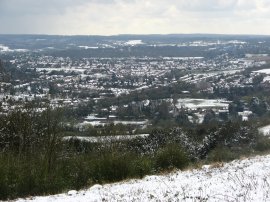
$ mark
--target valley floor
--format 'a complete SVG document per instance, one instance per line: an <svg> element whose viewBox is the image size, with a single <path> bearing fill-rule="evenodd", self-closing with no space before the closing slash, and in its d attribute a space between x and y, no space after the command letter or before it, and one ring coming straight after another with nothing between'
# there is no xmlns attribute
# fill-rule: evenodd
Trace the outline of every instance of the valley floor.
<svg viewBox="0 0 270 202"><path fill-rule="evenodd" d="M207 165L198 170L180 171L176 171L169 174L158 176L147 176L141 180L132 180L124 182L104 185L96 185L86 190L82 190L78 192L74 191L70 191L67 193L57 195L41 197L36 197L24 199L18 199L17 202L33 201L40 202L50 201L54 202L67 201L73 202L80 201L84 202L105 201L191 201L270 201L270 155L265 156L261 156L240 160L236 160L232 162L223 164Z"/></svg>

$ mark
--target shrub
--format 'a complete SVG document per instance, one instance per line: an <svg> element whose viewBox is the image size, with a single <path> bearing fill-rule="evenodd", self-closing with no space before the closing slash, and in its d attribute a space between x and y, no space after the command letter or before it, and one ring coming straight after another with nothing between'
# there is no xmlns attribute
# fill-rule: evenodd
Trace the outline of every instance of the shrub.
<svg viewBox="0 0 270 202"><path fill-rule="evenodd" d="M7 178L7 174L6 176L7 172L6 172L7 170L5 164L1 164L4 162L0 160L1 165L0 168L0 200L3 199L7 199L7 198L9 195L8 187Z"/></svg>
<svg viewBox="0 0 270 202"><path fill-rule="evenodd" d="M176 144L168 144L163 148L158 151L156 157L156 168L158 169L162 169L171 168L173 167L181 169L188 165L189 161L189 160L186 154L180 146Z"/></svg>
<svg viewBox="0 0 270 202"><path fill-rule="evenodd" d="M241 154L232 151L230 148L226 147L217 147L211 151L208 155L207 157L207 161L212 162L220 162L225 161L225 162L233 160L237 158Z"/></svg>
<svg viewBox="0 0 270 202"><path fill-rule="evenodd" d="M99 159L93 160L92 165L93 163L92 174L93 180L98 182L101 183L101 182L116 181L122 180L126 178L130 175L132 159L132 157L129 153L124 154L116 152L112 152L114 153L104 153Z"/></svg>
<svg viewBox="0 0 270 202"><path fill-rule="evenodd" d="M143 178L145 175L150 174L154 171L153 170L154 165L153 160L149 157L141 157L136 159L135 159L132 164L131 171L131 175L135 177L138 177Z"/></svg>
<svg viewBox="0 0 270 202"><path fill-rule="evenodd" d="M267 151L269 151L270 149L270 141L269 137L260 137L257 142L255 146L255 150L262 152Z"/></svg>

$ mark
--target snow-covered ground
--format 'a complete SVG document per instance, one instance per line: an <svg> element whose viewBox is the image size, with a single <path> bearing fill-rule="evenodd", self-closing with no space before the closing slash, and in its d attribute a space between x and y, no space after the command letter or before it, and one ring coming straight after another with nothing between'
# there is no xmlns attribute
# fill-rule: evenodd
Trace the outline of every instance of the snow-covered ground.
<svg viewBox="0 0 270 202"><path fill-rule="evenodd" d="M132 180L124 182L104 185L96 185L86 190L78 191L70 191L66 193L52 196L30 198L17 200L17 202L33 201L40 202L47 201L58 202L62 201L68 202L85 201L89 202L100 201L191 201L247 201L270 201L270 155L266 156L256 157L242 160L238 160L222 165L211 166L205 165L202 169L186 171L176 171L172 173L160 176L148 176L141 180Z"/></svg>
<svg viewBox="0 0 270 202"><path fill-rule="evenodd" d="M204 109L211 108L222 108L227 109L229 105L230 102L225 100L221 100L207 99L197 99L189 98L186 98L182 99L178 99L178 104L177 102L176 107L180 109L180 108L184 107L185 108L194 109L192 110L200 108Z"/></svg>

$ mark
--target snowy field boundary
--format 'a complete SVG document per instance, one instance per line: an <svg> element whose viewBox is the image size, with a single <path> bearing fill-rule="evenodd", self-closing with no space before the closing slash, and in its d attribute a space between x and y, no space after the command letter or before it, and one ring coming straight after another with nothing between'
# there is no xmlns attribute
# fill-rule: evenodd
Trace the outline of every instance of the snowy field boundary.
<svg viewBox="0 0 270 202"><path fill-rule="evenodd" d="M124 182L104 185L95 185L86 190L78 191L70 191L67 193L57 195L16 200L19 202L32 201L45 202L45 201L58 202L62 201L69 202L85 202L114 201L185 201L189 202L198 201L261 201L270 201L270 155L265 156L259 156L242 160L237 160L224 164L205 165L201 169L197 169L186 171L176 171L167 175L155 176L147 176L141 180L132 180Z"/></svg>

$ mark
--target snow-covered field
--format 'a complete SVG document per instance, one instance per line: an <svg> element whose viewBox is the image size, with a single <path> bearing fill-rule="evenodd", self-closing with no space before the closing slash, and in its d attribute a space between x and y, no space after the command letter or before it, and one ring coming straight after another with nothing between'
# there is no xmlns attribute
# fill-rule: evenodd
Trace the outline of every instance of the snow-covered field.
<svg viewBox="0 0 270 202"><path fill-rule="evenodd" d="M0 52L9 52L12 50L8 48L10 47L5 46L1 44L0 45Z"/></svg>
<svg viewBox="0 0 270 202"><path fill-rule="evenodd" d="M86 201L88 202L101 201L184 201L256 201L261 202L266 201L270 201L270 155L266 156L256 157L242 160L238 160L222 165L211 166L205 165L202 169L186 171L176 171L172 173L161 176L147 176L141 180L132 180L119 183L103 185L95 185L87 190L75 191L70 191L66 193L52 196L30 198L17 200L17 202L32 201L44 202L47 201L58 202L63 201L67 202Z"/></svg>
<svg viewBox="0 0 270 202"><path fill-rule="evenodd" d="M257 73L261 73L269 75L270 73L270 69L260 69L262 70L254 71L253 72Z"/></svg>
<svg viewBox="0 0 270 202"><path fill-rule="evenodd" d="M218 108L227 109L229 105L230 102L225 100L221 100L207 99L195 99L186 98L182 99L178 99L178 104L177 102L176 107L180 109L180 108L185 107L183 108L188 108L194 110L200 108L204 109L211 108Z"/></svg>
<svg viewBox="0 0 270 202"><path fill-rule="evenodd" d="M15 52L13 51L18 52L26 52L29 50L25 49L15 49L13 50L11 49L7 46L0 44L0 52Z"/></svg>
<svg viewBox="0 0 270 202"><path fill-rule="evenodd" d="M112 123L115 124L132 125L146 125L148 124L148 120L138 121L123 121L119 120L117 121L107 122L107 120L105 119L98 119L100 120L86 121L85 121L81 123L77 124L77 127L83 127L88 125L97 126L106 126L104 125Z"/></svg>
<svg viewBox="0 0 270 202"><path fill-rule="evenodd" d="M36 71L40 72L45 70L45 71L49 72L56 71L63 71L67 73L68 72L75 72L82 73L87 69L81 68L76 68L74 67L70 68L63 67L59 68L36 68Z"/></svg>

